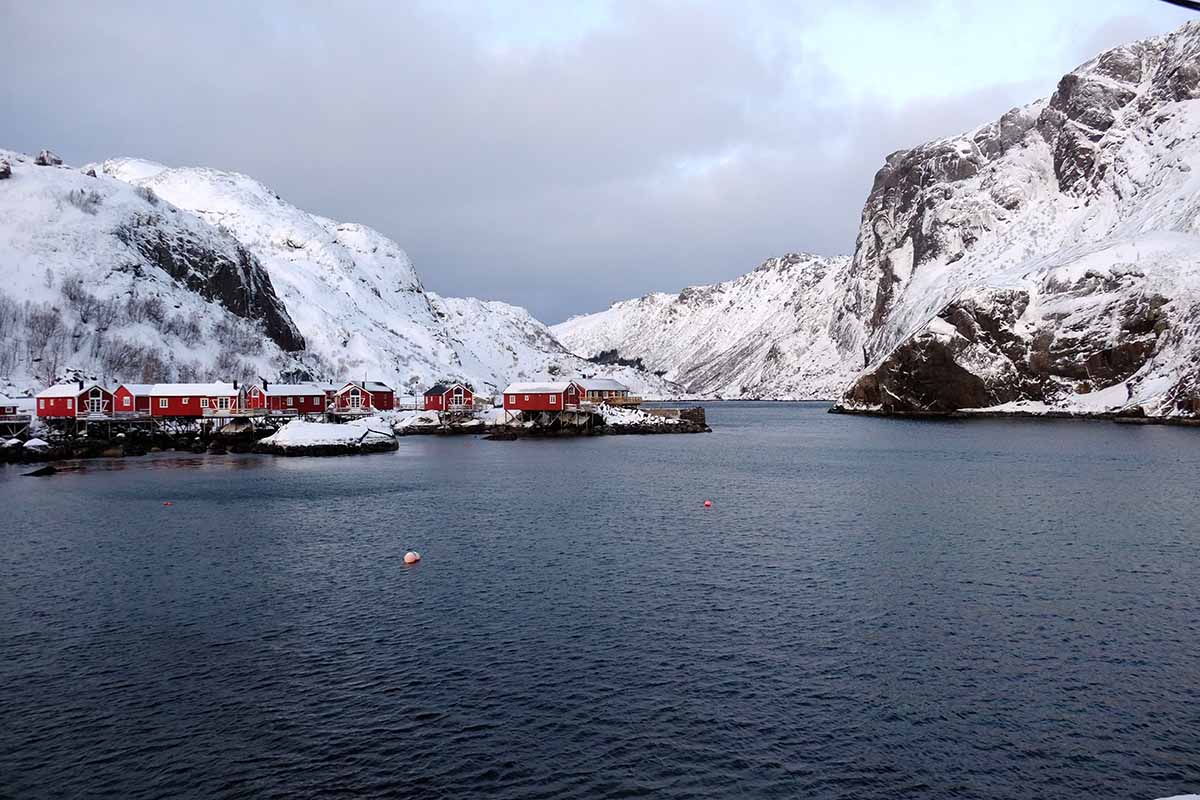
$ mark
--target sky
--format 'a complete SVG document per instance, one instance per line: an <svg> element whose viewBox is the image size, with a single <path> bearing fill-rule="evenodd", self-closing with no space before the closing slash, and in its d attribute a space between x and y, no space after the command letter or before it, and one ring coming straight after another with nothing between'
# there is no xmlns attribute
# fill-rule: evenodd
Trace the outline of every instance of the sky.
<svg viewBox="0 0 1200 800"><path fill-rule="evenodd" d="M1174 29L1195 15L1154 0L905 0L669 2L665 0L321 2L44 2L1 0L0 147L32 153L49 146L74 165L121 155L233 170L255 176L295 205L334 219L369 224L401 243L431 291L515 302L550 324L629 297L736 277L782 252L851 253L872 177L888 153L975 127L1052 92L1061 75L1108 47Z"/></svg>

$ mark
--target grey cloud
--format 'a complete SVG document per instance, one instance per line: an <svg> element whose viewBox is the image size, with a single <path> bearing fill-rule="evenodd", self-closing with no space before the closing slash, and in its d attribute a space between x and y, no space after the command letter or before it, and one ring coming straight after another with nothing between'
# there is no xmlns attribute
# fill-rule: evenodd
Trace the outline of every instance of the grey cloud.
<svg viewBox="0 0 1200 800"><path fill-rule="evenodd" d="M1054 85L985 87L967 96L897 108L879 100L843 101L835 72L797 47L766 47L736 5L639 2L613 6L613 24L554 46L503 51L487 48L464 21L419 4L136 4L8 4L9 30L19 30L0 53L0 73L15 77L0 86L1 146L32 150L51 144L75 164L122 154L243 171L264 181L297 205L333 218L365 222L392 236L408 250L430 289L517 302L550 322L648 291L731 277L784 250L847 252L852 246L864 197L885 153L988 121L1010 107L1049 92ZM764 3L762 9L800 26L809 10ZM677 168L693 162L710 164L699 173Z"/></svg>

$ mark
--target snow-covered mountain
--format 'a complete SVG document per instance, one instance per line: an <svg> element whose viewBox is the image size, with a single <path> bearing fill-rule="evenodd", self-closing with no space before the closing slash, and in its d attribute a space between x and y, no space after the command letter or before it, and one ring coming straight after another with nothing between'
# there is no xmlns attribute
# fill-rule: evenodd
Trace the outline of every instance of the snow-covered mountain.
<svg viewBox="0 0 1200 800"><path fill-rule="evenodd" d="M232 378L302 369L304 341L258 260L233 237L164 202L152 193L109 178L95 177L40 159L0 149L0 305L0 389L14 391L47 384L71 368L96 377L115 376L139 380L196 380L221 376Z"/></svg>
<svg viewBox="0 0 1200 800"><path fill-rule="evenodd" d="M554 330L569 347L586 356L607 352L661 369L694 391L729 396L806 397L825 393L861 369L843 393L840 408L891 413L943 413L967 408L1188 416L1200 414L1200 87L1200 23L1190 23L1174 33L1110 50L1064 76L1051 98L1015 109L977 130L888 155L866 202L853 259L829 261L819 279L803 267L776 291L765 289L760 270L725 284L618 303L607 311L570 320Z"/></svg>
<svg viewBox="0 0 1200 800"><path fill-rule="evenodd" d="M828 258L806 254L790 254L769 260L750 273L728 282L687 288L676 294L656 293L614 304L605 311L573 318L551 329L570 350L595 360L638 362L697 395L726 398L830 398L836 396L861 364L849 365L830 333L835 299L841 291L837 280L850 261L845 257Z"/></svg>
<svg viewBox="0 0 1200 800"><path fill-rule="evenodd" d="M841 401L844 408L913 413L1000 406L1007 410L1124 411L1165 417L1200 413L1200 107L1200 24L1191 23L1174 33L1110 50L1066 75L1050 98L1009 112L998 121L968 133L891 155L878 174L864 211L858 244L834 327L844 351L864 345L874 361Z"/></svg>
<svg viewBox="0 0 1200 800"><path fill-rule="evenodd" d="M409 393L444 378L468 380L482 392L496 392L510 381L546 379L559 374L612 374L653 397L671 394L675 389L657 377L629 369L599 367L567 352L546 328L523 310L506 304L439 298L426 292L409 258L395 242L366 226L332 221L294 207L256 180L241 174L201 168L175 168L127 157L85 167L37 166L32 158L0 150L0 158L11 165L9 178L0 178L0 264L9 280L0 290L0 341L16 344L0 357L0 389L32 389L73 372L114 379L159 380L294 375L333 379L363 376L387 381ZM30 320L59 315L63 330L53 329L47 345L39 327L30 342ZM149 301L151 321L140 309Z"/></svg>
<svg viewBox="0 0 1200 800"><path fill-rule="evenodd" d="M313 354L334 375L375 375L411 392L444 378L467 380L482 392L498 392L510 381L545 379L557 374L614 373L570 354L543 325L522 309L504 303L438 297L426 291L410 260L398 244L373 229L316 216L291 205L261 183L243 174L200 168L171 168L143 160L124 158L93 166L97 171L143 188L231 233L261 260ZM620 369L622 379L653 396L672 394L674 388L654 376Z"/></svg>

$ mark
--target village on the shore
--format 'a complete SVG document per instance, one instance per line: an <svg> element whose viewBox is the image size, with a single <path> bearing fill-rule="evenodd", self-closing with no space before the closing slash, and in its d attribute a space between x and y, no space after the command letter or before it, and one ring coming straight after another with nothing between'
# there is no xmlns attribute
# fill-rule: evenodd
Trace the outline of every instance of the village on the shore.
<svg viewBox="0 0 1200 800"><path fill-rule="evenodd" d="M111 383L85 379L55 384L29 398L0 398L0 459L7 461L41 461L68 457L135 455L154 450L184 449L196 452L252 451L282 455L331 455L395 450L402 435L477 433L492 439L515 439L527 436L593 435L619 433L684 433L709 431L702 408L642 408L643 401L620 382L606 377L511 383L499 396L479 395L468 383L451 380L435 383L418 396L400 397L390 385L377 380L351 380L340 383L310 382L276 383L261 378L254 382L162 383Z"/></svg>

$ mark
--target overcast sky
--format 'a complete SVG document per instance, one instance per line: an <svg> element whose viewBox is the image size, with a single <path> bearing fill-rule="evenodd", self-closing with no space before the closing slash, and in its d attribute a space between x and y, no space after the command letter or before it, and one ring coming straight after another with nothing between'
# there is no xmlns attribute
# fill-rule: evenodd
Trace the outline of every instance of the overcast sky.
<svg viewBox="0 0 1200 800"><path fill-rule="evenodd" d="M831 254L851 251L864 198L886 153L990 121L1011 107L1051 93L1059 76L1105 47L1172 29L1192 17L1155 0L841 0L825 2L491 2L303 3L47 2L0 0L0 147L32 152L49 145L72 164L125 155L246 172L305 210L378 228L406 248L430 290L516 302L550 323L632 296L735 277L771 256L796 249Z"/></svg>

